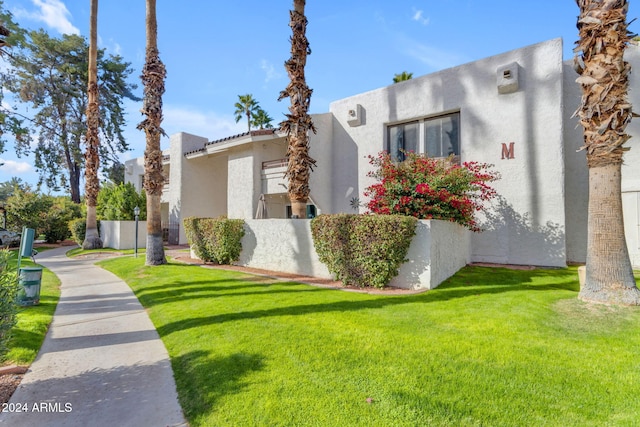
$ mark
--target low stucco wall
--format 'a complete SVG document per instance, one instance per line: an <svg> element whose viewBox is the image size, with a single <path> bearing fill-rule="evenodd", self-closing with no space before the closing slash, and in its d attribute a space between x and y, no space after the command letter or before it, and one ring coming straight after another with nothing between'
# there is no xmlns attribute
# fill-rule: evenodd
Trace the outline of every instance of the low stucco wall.
<svg viewBox="0 0 640 427"><path fill-rule="evenodd" d="M398 275L390 282L389 286L408 289L433 289L470 262L471 245L470 240L470 231L455 223L436 220L419 220L416 227L416 234L413 239L407 255L408 261L401 265Z"/></svg>
<svg viewBox="0 0 640 427"><path fill-rule="evenodd" d="M100 220L100 232L103 243L103 247L107 247L117 249L134 249L135 245L135 221L110 221ZM138 221L138 248L146 248L146 221Z"/></svg>
<svg viewBox="0 0 640 427"><path fill-rule="evenodd" d="M242 253L237 264L249 267L285 272L324 278L332 277L325 265L320 261L313 245L310 227L310 220L270 219L245 220L245 235L242 240Z"/></svg>
<svg viewBox="0 0 640 427"><path fill-rule="evenodd" d="M267 219L263 220L245 220L245 235L242 241L242 253L237 264L250 267L305 275L324 278L332 278L331 274L326 267L319 259L314 247L310 227L310 220ZM409 261L403 264L399 270L399 275L391 281L390 286L408 289L432 289L470 262L470 232L455 223L440 221L429 221L423 220L418 222L415 235L412 241L407 257Z"/></svg>

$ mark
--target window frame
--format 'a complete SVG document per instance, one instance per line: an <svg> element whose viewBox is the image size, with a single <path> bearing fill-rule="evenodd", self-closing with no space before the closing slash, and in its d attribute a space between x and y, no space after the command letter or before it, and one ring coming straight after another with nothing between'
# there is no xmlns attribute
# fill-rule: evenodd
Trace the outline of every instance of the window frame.
<svg viewBox="0 0 640 427"><path fill-rule="evenodd" d="M459 110L456 110L448 112L400 122L390 123L385 125L386 136L385 145L385 151L391 155L394 161L404 161L405 157L401 152L392 153L391 149L392 143L391 135L392 129L398 127L416 123L418 124L417 139L416 145L417 149L415 152L419 154L427 154L427 123L432 121L441 120L448 117L457 117L457 149L458 153L454 153L454 161L459 164L462 151L461 148L461 114ZM443 159L449 158L448 156L435 156L432 158Z"/></svg>

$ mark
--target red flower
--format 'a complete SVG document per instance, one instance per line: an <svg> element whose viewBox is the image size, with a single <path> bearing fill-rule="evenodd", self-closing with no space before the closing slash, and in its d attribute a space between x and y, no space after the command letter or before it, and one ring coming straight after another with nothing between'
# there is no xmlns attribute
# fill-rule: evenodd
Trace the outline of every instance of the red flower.
<svg viewBox="0 0 640 427"><path fill-rule="evenodd" d="M421 183L416 186L416 192L420 194L428 194L428 193L430 189L429 185L425 183Z"/></svg>

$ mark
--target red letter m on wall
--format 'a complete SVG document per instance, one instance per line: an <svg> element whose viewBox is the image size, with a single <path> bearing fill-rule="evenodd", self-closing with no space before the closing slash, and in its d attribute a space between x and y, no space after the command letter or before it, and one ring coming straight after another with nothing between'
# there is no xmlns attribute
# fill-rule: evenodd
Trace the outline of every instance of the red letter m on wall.
<svg viewBox="0 0 640 427"><path fill-rule="evenodd" d="M510 142L508 147L506 143L502 143L502 155L501 159L514 159L514 142Z"/></svg>

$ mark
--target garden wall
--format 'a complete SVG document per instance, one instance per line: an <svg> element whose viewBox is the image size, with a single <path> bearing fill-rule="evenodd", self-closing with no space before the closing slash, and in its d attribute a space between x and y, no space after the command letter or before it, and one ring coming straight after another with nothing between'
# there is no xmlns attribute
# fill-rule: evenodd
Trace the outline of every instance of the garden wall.
<svg viewBox="0 0 640 427"><path fill-rule="evenodd" d="M433 289L471 261L471 232L458 224L452 222L436 220L419 220L416 226L416 234L413 239L407 255L408 261L401 265L398 274L389 285L395 287L409 289Z"/></svg>
<svg viewBox="0 0 640 427"><path fill-rule="evenodd" d="M325 265L320 262L314 247L310 229L310 220L266 219L262 220L245 220L245 235L242 241L243 249L237 264L249 267L327 278L332 277ZM417 223L416 234L412 241L407 258L411 260L401 266L399 275L391 281L390 286L408 289L432 289L470 262L470 232L457 224L449 222L432 220L422 220Z"/></svg>
<svg viewBox="0 0 640 427"><path fill-rule="evenodd" d="M245 220L245 234L242 240L242 252L237 264L249 267L285 272L324 278L331 278L332 276L324 264L320 262L314 247L310 227L310 220L300 219L296 220L284 219L261 219L259 220Z"/></svg>
<svg viewBox="0 0 640 427"><path fill-rule="evenodd" d="M107 247L117 249L133 249L135 246L135 221L114 221L100 220L100 233L103 243L103 247ZM138 221L138 248L146 248L146 221Z"/></svg>

